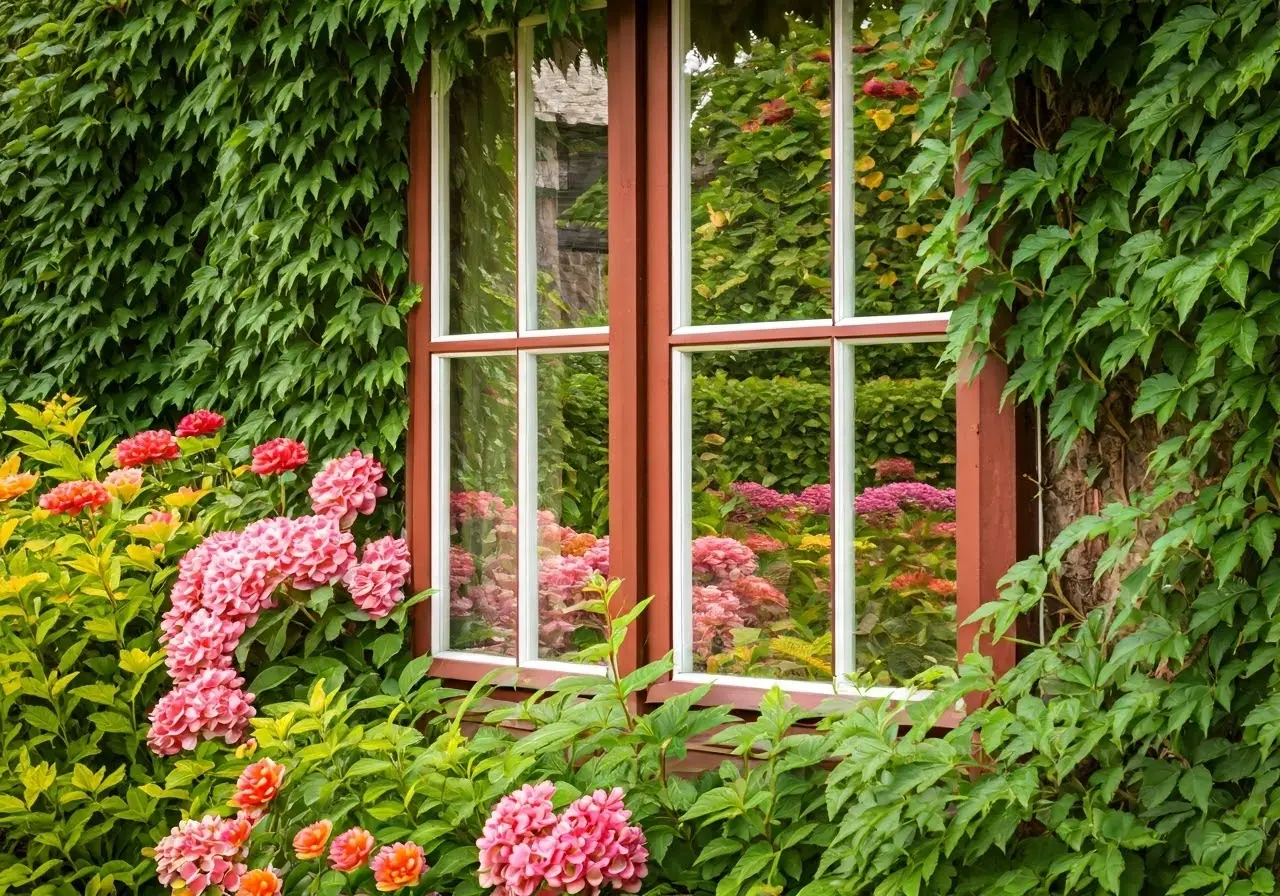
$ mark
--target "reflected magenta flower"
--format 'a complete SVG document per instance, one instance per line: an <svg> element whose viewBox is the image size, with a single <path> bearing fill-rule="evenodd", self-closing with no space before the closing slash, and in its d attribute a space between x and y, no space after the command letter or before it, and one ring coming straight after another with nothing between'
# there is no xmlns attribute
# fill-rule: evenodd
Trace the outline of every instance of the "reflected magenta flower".
<svg viewBox="0 0 1280 896"><path fill-rule="evenodd" d="M888 481L910 480L915 478L916 472L912 461L905 458L890 458L875 462L872 466L877 480Z"/></svg>
<svg viewBox="0 0 1280 896"><path fill-rule="evenodd" d="M791 495L784 495L773 489L756 482L735 482L729 488L755 507L766 512L789 509L796 505L796 498Z"/></svg>
<svg viewBox="0 0 1280 896"><path fill-rule="evenodd" d="M762 533L753 533L743 540L743 544L757 554L778 552L784 550L786 546L779 540Z"/></svg>
<svg viewBox="0 0 1280 896"><path fill-rule="evenodd" d="M693 652L699 656L706 657L733 646L733 630L747 626L741 611L741 602L737 595L724 587L694 585L693 590Z"/></svg>
<svg viewBox="0 0 1280 896"><path fill-rule="evenodd" d="M801 492L797 499L797 504L807 509L812 513L819 515L825 515L831 513L832 501L832 492L830 484L816 484L808 487Z"/></svg>

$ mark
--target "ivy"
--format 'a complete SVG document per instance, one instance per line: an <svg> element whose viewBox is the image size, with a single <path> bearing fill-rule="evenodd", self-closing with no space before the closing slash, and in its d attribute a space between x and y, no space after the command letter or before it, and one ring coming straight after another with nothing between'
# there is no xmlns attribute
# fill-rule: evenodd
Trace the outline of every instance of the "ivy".
<svg viewBox="0 0 1280 896"><path fill-rule="evenodd" d="M530 15L535 4L513 0L365 0L329 3L301 0L102 3L92 0L7 0L0 5L0 90L5 106L0 131L0 396L35 400L65 391L92 398L111 430L132 430L198 407L217 407L236 423L240 450L267 436L284 434L306 440L319 457L357 446L386 459L393 477L403 467L407 375L406 316L419 297L406 276L409 98L430 46L446 73L471 65L466 35L477 26ZM535 5L561 27L572 21L575 2L555 0Z"/></svg>

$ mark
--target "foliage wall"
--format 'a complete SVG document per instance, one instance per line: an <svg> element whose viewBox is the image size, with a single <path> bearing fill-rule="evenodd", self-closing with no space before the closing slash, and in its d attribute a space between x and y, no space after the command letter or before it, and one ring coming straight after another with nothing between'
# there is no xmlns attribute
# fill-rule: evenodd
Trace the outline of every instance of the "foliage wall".
<svg viewBox="0 0 1280 896"><path fill-rule="evenodd" d="M232 417L242 446L285 430L326 457L355 443L382 456L397 474L407 416L405 317L417 298L407 279L405 244L409 95L429 43L449 69L466 63L464 34L482 19L527 16L533 5L509 0L389 0L325 3L279 0L264 3L156 2L105 4L91 0L4 0L0 10L0 321L0 396L39 399L64 391L89 397L119 431L158 421L170 426L187 408L216 406ZM559 24L572 18L570 0L537 3Z"/></svg>

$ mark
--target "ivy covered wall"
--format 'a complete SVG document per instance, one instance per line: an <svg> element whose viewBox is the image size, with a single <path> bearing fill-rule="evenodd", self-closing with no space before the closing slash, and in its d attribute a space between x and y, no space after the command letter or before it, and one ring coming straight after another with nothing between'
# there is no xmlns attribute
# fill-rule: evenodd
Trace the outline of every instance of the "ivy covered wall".
<svg viewBox="0 0 1280 896"><path fill-rule="evenodd" d="M272 433L302 438L323 456L356 444L384 458L398 480L407 415L405 319L418 297L408 281L405 245L409 95L429 46L452 68L464 62L463 35L481 20L528 16L535 5L504 0L267 0L263 2L4 0L0 7L0 397L37 400L63 390L87 397L121 432L154 422L170 425L188 408L217 407L232 417L242 447ZM570 20L574 3L554 0L535 4L558 22Z"/></svg>

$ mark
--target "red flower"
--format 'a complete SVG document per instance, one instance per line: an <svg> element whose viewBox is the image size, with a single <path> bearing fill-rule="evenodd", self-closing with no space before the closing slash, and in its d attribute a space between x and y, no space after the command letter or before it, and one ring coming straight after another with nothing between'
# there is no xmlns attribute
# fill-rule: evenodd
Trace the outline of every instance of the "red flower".
<svg viewBox="0 0 1280 896"><path fill-rule="evenodd" d="M874 51L874 45L868 44L860 44L862 45L857 45L852 48L852 52L859 55L864 55Z"/></svg>
<svg viewBox="0 0 1280 896"><path fill-rule="evenodd" d="M181 455L173 434L167 430L153 430L141 432L132 437L121 441L115 449L117 464L123 468L139 467L147 464L160 463L176 459Z"/></svg>
<svg viewBox="0 0 1280 896"><path fill-rule="evenodd" d="M225 418L221 415L207 409L200 409L183 417L175 431L176 436L186 438L207 435L217 431L225 425Z"/></svg>
<svg viewBox="0 0 1280 896"><path fill-rule="evenodd" d="M934 579L930 574L922 570L915 571L901 574L891 581L891 586L896 589L900 589L916 588L928 585Z"/></svg>
<svg viewBox="0 0 1280 896"><path fill-rule="evenodd" d="M780 97L761 104L762 113L760 117L760 124L767 126L782 123L792 118L795 113L794 108L790 107L785 98Z"/></svg>
<svg viewBox="0 0 1280 896"><path fill-rule="evenodd" d="M286 438L276 438L256 447L252 451L253 460L251 467L252 471L260 475L276 475L293 470L307 463L309 459L307 448L300 442Z"/></svg>
<svg viewBox="0 0 1280 896"><path fill-rule="evenodd" d="M933 592L941 596L948 596L956 594L957 590L957 583L951 580L938 578L934 578L927 583L927 587Z"/></svg>
<svg viewBox="0 0 1280 896"><path fill-rule="evenodd" d="M862 91L866 96L880 98L888 96L890 92L890 85L882 80L875 78L870 78L862 85Z"/></svg>
<svg viewBox="0 0 1280 896"><path fill-rule="evenodd" d="M238 778L235 792L231 800L231 805L243 809L252 810L268 806L280 792L286 768L267 757L247 766Z"/></svg>
<svg viewBox="0 0 1280 896"><path fill-rule="evenodd" d="M822 63L830 63L832 59L832 55L829 49L820 49L811 54L811 60Z"/></svg>
<svg viewBox="0 0 1280 896"><path fill-rule="evenodd" d="M909 82L900 79L896 79L889 83L889 91L894 97L901 98L913 98L918 96L918 92Z"/></svg>
<svg viewBox="0 0 1280 896"><path fill-rule="evenodd" d="M110 496L105 487L96 481L80 480L60 484L39 498L39 506L50 513L74 516L87 507L92 511L110 501Z"/></svg>
<svg viewBox="0 0 1280 896"><path fill-rule="evenodd" d="M752 133L760 131L760 122L754 118L750 119L741 126L741 131L745 133Z"/></svg>

